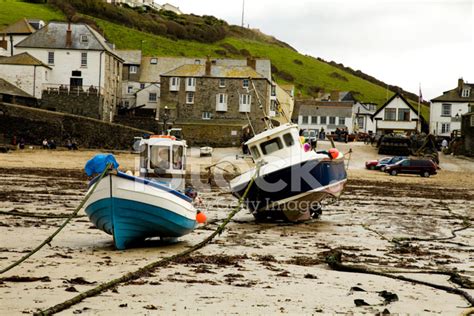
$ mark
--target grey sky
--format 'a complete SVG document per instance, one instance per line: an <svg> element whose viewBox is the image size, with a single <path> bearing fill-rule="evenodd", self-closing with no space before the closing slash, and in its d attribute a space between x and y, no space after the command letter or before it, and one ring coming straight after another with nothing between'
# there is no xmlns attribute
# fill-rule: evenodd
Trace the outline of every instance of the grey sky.
<svg viewBox="0 0 474 316"><path fill-rule="evenodd" d="M273 0L245 0L245 23L290 44L301 53L332 60L362 71L388 83L398 85L409 91L417 93L420 82L424 100L438 96L444 91L455 87L458 78L462 77L467 81L474 83L474 0L312 0L295 0L291 1ZM241 24L242 1L202 0L172 0L173 4L179 6L182 11L189 13L214 15L232 24Z"/></svg>

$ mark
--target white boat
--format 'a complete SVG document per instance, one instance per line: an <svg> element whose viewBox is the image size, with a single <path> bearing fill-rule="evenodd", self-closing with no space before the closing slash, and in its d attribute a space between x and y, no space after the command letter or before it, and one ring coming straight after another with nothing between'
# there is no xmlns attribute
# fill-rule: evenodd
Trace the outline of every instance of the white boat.
<svg viewBox="0 0 474 316"><path fill-rule="evenodd" d="M335 149L328 151L315 151L301 144L297 125L288 123L278 127L269 129L256 135L246 142L255 164L260 166L254 183L251 187L245 201L248 208L257 219L282 219L290 221L301 221L310 219L320 214L320 201L330 196L339 197L343 190L347 179L344 163L344 155ZM230 182L231 190L234 196L241 197L256 171L256 167L235 178Z"/></svg>

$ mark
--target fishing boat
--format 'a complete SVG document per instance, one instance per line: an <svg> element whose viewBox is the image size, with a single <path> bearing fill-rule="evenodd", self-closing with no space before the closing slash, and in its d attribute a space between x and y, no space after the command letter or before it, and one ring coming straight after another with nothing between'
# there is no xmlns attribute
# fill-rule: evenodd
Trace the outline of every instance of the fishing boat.
<svg viewBox="0 0 474 316"><path fill-rule="evenodd" d="M245 202L248 208L256 219L262 220L269 219L282 219L288 221L301 221L308 220L320 214L320 202L329 197L339 197L342 193L347 180L347 176L344 164L344 155L334 148L328 151L317 151L312 149L309 144L300 142L299 129L297 124L289 123L276 127L272 127L261 133L257 134L245 143L248 147L256 166L230 181L231 193L238 198L242 197L252 178L256 173L255 180L249 189Z"/></svg>
<svg viewBox="0 0 474 316"><path fill-rule="evenodd" d="M193 198L183 193L185 170L185 160L186 147L184 141L179 141L172 137L153 136L148 139L140 140L140 176L135 176L116 170L109 171L99 184L85 205L85 211L92 223L99 229L113 236L115 247L120 250L131 247L149 237L180 237L191 232L196 226L196 219L197 211L193 204ZM107 164L116 160L110 155L103 155L92 158L86 166L87 173L101 173ZM95 177L89 184L90 191L99 177ZM118 166L115 161L114 167Z"/></svg>

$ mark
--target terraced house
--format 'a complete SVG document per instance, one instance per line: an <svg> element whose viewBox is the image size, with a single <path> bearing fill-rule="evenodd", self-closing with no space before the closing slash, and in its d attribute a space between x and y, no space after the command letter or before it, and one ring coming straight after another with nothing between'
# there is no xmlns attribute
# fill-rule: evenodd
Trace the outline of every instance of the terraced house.
<svg viewBox="0 0 474 316"><path fill-rule="evenodd" d="M164 115L164 111L169 110L170 119L178 123L191 123L204 125L227 124L232 124L241 128L251 122L256 129L260 129L264 126L261 118L269 113L272 82L257 71L255 59L249 59L246 66L224 65L217 65L208 59L204 64L186 64L161 75L161 96L160 115Z"/></svg>

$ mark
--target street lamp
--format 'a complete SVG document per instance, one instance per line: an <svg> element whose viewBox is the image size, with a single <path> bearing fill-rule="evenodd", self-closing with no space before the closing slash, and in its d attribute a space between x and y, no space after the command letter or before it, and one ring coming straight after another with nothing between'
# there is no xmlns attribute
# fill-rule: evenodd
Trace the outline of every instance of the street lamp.
<svg viewBox="0 0 474 316"><path fill-rule="evenodd" d="M169 119L170 110L167 105L166 107L165 105L163 113L163 133L165 136L167 129L167 122Z"/></svg>

